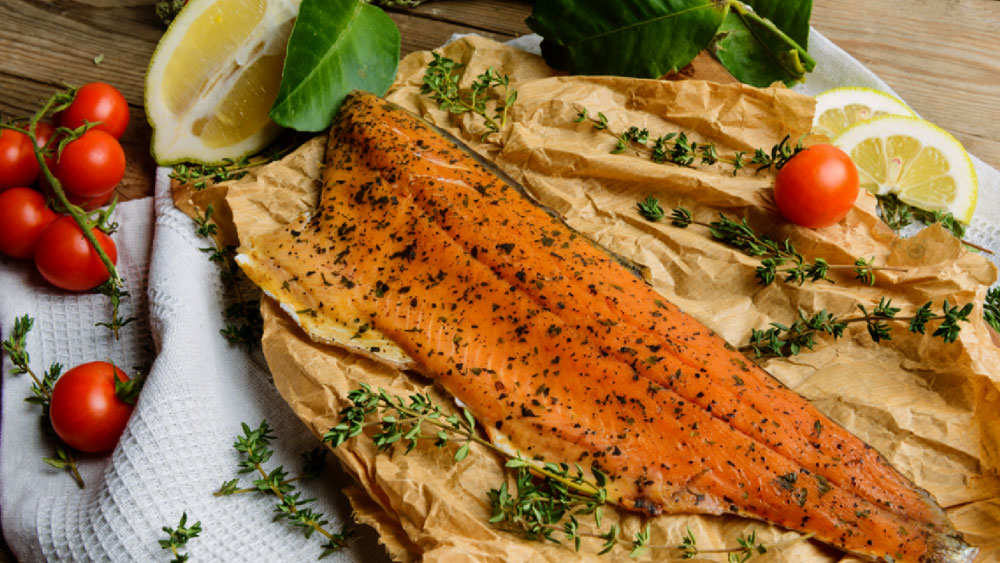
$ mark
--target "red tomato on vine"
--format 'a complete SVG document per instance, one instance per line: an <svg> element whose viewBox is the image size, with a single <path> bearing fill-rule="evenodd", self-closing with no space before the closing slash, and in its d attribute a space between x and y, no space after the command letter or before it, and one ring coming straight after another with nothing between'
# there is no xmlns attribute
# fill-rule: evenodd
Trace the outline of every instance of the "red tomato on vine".
<svg viewBox="0 0 1000 563"><path fill-rule="evenodd" d="M19 186L30 186L35 180L39 172L39 165L34 154L34 148L27 134L17 131L3 128L0 132L0 191Z"/></svg>
<svg viewBox="0 0 1000 563"><path fill-rule="evenodd" d="M117 139L121 138L127 127L129 119L129 108L126 100L119 90L108 84L100 82L94 82L83 85L79 88L70 106L59 114L59 122L61 126L71 129L75 129L87 122L93 123L102 122L93 129L103 130Z"/></svg>
<svg viewBox="0 0 1000 563"><path fill-rule="evenodd" d="M67 194L87 199L103 197L111 192L123 178L126 164L124 152L117 140L103 130L91 129L65 146L56 163L54 173Z"/></svg>
<svg viewBox="0 0 1000 563"><path fill-rule="evenodd" d="M23 187L16 187L0 192L0 253L16 258L24 259L32 257L37 240L41 232L58 216L47 207L45 197L37 191Z"/></svg>
<svg viewBox="0 0 1000 563"><path fill-rule="evenodd" d="M71 216L59 216L41 232L36 243L34 256L37 269L46 280L57 287L72 291L84 291L92 289L109 279L109 274L103 262L84 236L83 232ZM113 264L117 262L117 249L113 239L95 227L91 231Z"/></svg>

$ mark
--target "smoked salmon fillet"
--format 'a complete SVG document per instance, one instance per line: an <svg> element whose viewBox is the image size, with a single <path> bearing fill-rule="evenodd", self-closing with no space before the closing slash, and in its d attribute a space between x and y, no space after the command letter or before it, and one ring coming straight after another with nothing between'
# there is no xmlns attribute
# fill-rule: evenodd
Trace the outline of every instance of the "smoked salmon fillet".
<svg viewBox="0 0 1000 563"><path fill-rule="evenodd" d="M433 379L470 409L495 440L512 445L524 455L600 468L608 476L609 499L623 507L652 516L669 513L738 514L814 535L818 540L871 560L945 562L971 561L977 550L967 545L932 497L891 466L883 457L657 293L637 273L636 267L604 250L529 198L517 184L452 138L401 109L370 94L354 93L345 101L330 133L322 196L315 211L284 231L244 240L237 261L252 280L280 303L314 339L348 348Z"/></svg>

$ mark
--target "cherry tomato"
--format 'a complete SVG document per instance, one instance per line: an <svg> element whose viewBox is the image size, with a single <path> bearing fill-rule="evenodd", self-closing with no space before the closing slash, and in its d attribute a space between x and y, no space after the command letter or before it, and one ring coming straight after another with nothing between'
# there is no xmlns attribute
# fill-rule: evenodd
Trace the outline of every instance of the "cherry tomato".
<svg viewBox="0 0 1000 563"><path fill-rule="evenodd" d="M91 197L83 197L67 194L67 198L71 203L80 207L87 211L91 211L107 204L115 193L115 189L113 188L108 192Z"/></svg>
<svg viewBox="0 0 1000 563"><path fill-rule="evenodd" d="M119 90L108 84L99 82L85 84L79 88L73 101L70 106L59 114L60 125L71 129L75 129L83 125L85 121L92 123L101 122L95 129L103 130L117 139L121 138L127 127L129 119L129 109L126 100Z"/></svg>
<svg viewBox="0 0 1000 563"><path fill-rule="evenodd" d="M73 218L65 214L55 219L41 232L36 243L34 256L37 269L45 279L57 287L72 291L83 291L92 289L109 279L109 274L96 251L92 248ZM113 263L117 263L117 252L116 245L110 237L95 227L91 229L102 248Z"/></svg>
<svg viewBox="0 0 1000 563"><path fill-rule="evenodd" d="M56 218L56 214L46 206L46 199L42 194L29 188L16 187L0 192L0 252L11 257L24 259L33 257L35 244L41 231Z"/></svg>
<svg viewBox="0 0 1000 563"><path fill-rule="evenodd" d="M56 163L54 172L66 193L85 198L94 198L106 194L116 186L124 176L125 166L125 157L123 149L115 138L104 131L93 129L86 132L82 136L66 145Z"/></svg>
<svg viewBox="0 0 1000 563"><path fill-rule="evenodd" d="M55 135L56 129L54 125L46 122L39 122L35 129L36 144L40 148L44 148ZM54 171L55 153L57 149L58 139L52 142L52 145L48 148L51 152L51 156L45 158L46 165L49 167L50 171ZM41 171L38 178L42 179Z"/></svg>
<svg viewBox="0 0 1000 563"><path fill-rule="evenodd" d="M115 372L121 381L128 381L127 374L108 362L96 361L74 367L61 376L54 385L50 406L50 420L57 435L69 446L80 451L96 453L111 451L117 443L126 425L134 407L118 398L115 393Z"/></svg>
<svg viewBox="0 0 1000 563"><path fill-rule="evenodd" d="M0 191L13 187L31 185L35 180L39 172L39 168L30 139L27 135L21 132L3 128L0 132Z"/></svg>
<svg viewBox="0 0 1000 563"><path fill-rule="evenodd" d="M849 156L837 147L826 144L819 144L806 149L791 158L778 172L774 189L775 201L781 213L791 222L810 228L820 228L835 224L841 220L852 207L858 195L859 183L857 168Z"/></svg>
<svg viewBox="0 0 1000 563"><path fill-rule="evenodd" d="M47 122L38 122L35 128L36 145L40 148L44 147L53 136L56 130L55 126Z"/></svg>

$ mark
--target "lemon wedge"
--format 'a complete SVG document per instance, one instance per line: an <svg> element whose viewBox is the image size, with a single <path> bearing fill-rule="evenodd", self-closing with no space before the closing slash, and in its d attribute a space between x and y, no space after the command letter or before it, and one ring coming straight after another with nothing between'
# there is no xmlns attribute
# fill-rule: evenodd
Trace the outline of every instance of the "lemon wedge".
<svg viewBox="0 0 1000 563"><path fill-rule="evenodd" d="M887 115L864 121L847 128L833 139L833 144L845 151L858 167L860 184L874 194L895 194L905 203L925 210L949 212L958 220L967 224L971 221L977 201L978 183L971 159L960 143L950 134L931 123L916 117Z"/></svg>
<svg viewBox="0 0 1000 563"><path fill-rule="evenodd" d="M148 119L153 130L151 152L158 164L170 164L184 161L212 163L257 152L275 138L281 129L267 116L279 89L287 41L292 29L300 0L191 0L176 17L159 42L147 70L145 86L145 105Z"/></svg>
<svg viewBox="0 0 1000 563"><path fill-rule="evenodd" d="M816 96L816 105L812 130L832 138L848 127L864 120L885 115L900 115L915 116L914 112L899 99L886 93L869 88L855 87L841 87L828 90Z"/></svg>

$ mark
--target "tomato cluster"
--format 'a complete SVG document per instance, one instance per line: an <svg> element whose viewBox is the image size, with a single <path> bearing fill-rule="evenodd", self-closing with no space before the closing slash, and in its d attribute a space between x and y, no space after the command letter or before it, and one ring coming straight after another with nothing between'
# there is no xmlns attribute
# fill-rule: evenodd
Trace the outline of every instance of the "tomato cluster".
<svg viewBox="0 0 1000 563"><path fill-rule="evenodd" d="M37 158L30 137L21 131L3 129L0 133L0 253L19 259L33 259L43 277L55 286L72 291L90 290L109 278L108 271L76 222L70 216L59 216L50 209L42 192L51 194L51 188ZM42 152L45 166L62 187L70 203L91 210L107 204L125 173L125 154L118 140L128 127L129 111L125 97L109 84L94 82L80 87L69 105L54 117L59 126L39 121L34 130L37 146ZM117 252L114 242L104 233L94 227L93 235L112 262L116 262ZM35 183L40 191L30 188ZM71 140L63 144L63 136Z"/></svg>

